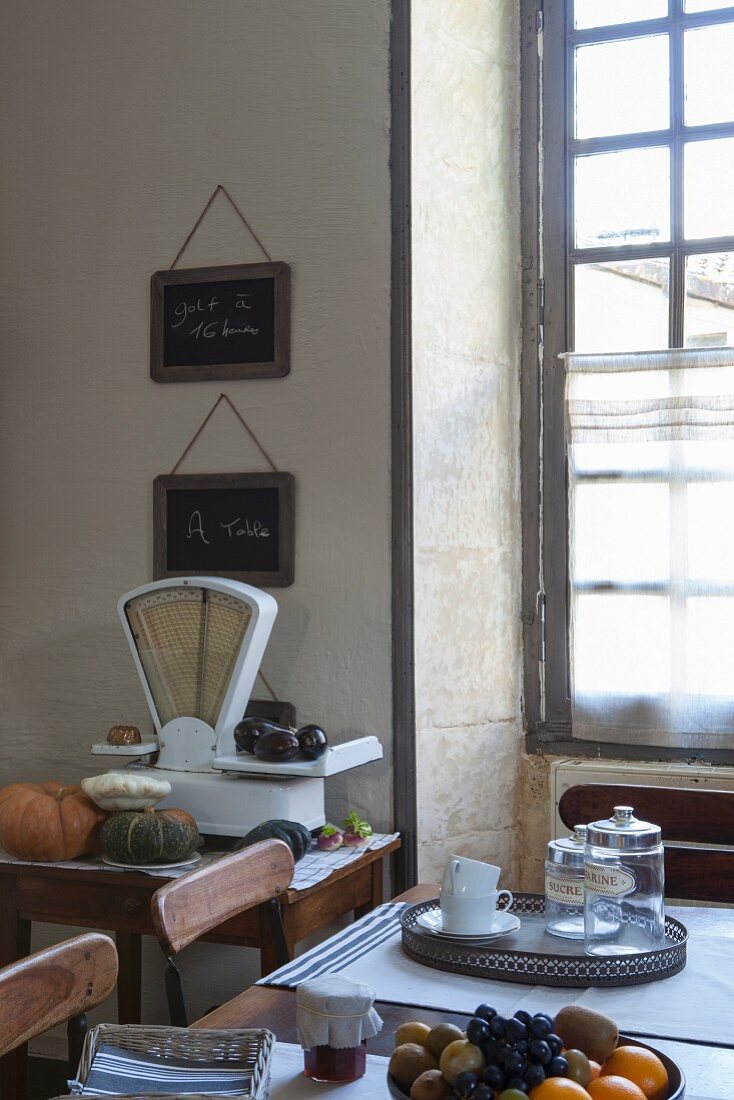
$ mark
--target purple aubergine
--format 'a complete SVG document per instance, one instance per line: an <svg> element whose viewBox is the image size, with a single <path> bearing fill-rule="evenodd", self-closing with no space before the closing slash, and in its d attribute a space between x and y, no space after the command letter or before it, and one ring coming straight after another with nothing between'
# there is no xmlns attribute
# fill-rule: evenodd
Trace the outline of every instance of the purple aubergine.
<svg viewBox="0 0 734 1100"><path fill-rule="evenodd" d="M325 754L328 748L328 742L325 732L319 727L315 725L307 725L300 728L296 734L302 755L309 760L316 760Z"/></svg>
<svg viewBox="0 0 734 1100"><path fill-rule="evenodd" d="M261 733L254 745L254 754L257 758L266 762L279 763L289 761L297 755L300 749L297 737L288 730L277 728L271 731Z"/></svg>
<svg viewBox="0 0 734 1100"><path fill-rule="evenodd" d="M237 751L254 754L254 746L261 735L267 732L281 731L282 727L261 718L253 717L246 717L237 724L233 732L234 739Z"/></svg>

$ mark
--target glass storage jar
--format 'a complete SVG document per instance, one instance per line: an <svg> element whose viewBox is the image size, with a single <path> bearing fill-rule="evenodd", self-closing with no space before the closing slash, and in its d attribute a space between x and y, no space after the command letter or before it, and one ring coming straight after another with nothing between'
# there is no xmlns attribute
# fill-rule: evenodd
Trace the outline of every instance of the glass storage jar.
<svg viewBox="0 0 734 1100"><path fill-rule="evenodd" d="M561 937L580 940L584 938L584 858L586 825L576 825L572 836L550 841L545 866L545 928L548 933Z"/></svg>
<svg viewBox="0 0 734 1100"><path fill-rule="evenodd" d="M660 827L653 824L637 820L630 806L615 806L613 817L588 824L584 862L584 907L585 951L593 955L623 955L660 949L664 944L664 861Z"/></svg>

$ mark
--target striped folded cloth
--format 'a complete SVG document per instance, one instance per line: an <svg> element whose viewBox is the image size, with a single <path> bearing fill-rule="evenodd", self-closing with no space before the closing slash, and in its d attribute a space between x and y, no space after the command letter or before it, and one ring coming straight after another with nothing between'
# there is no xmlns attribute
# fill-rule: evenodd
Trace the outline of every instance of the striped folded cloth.
<svg viewBox="0 0 734 1100"><path fill-rule="evenodd" d="M248 1096L251 1092L252 1072L242 1067L217 1061L204 1062L169 1059L162 1060L102 1044L95 1054L86 1082L68 1081L71 1095L100 1096L153 1094L194 1094L211 1093L221 1096Z"/></svg>

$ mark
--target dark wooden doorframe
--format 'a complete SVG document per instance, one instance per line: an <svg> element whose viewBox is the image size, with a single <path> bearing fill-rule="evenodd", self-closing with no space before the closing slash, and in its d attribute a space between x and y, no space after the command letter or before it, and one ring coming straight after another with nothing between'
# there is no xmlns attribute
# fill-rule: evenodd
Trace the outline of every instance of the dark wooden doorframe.
<svg viewBox="0 0 734 1100"><path fill-rule="evenodd" d="M402 846L397 854L395 892L403 892L417 882L416 716L415 711L413 567L413 464L411 362L411 179L410 0L392 0L390 50L391 118L390 170L391 174L391 404L392 592L393 768L393 798L394 826L402 833Z"/></svg>

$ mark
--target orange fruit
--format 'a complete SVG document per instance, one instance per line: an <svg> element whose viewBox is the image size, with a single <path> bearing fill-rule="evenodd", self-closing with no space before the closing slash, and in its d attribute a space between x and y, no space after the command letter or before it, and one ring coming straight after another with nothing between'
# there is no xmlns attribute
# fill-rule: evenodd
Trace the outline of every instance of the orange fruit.
<svg viewBox="0 0 734 1100"><path fill-rule="evenodd" d="M618 1075L606 1075L591 1081L588 1087L588 1092L593 1100L646 1100L645 1095L638 1085L626 1078Z"/></svg>
<svg viewBox="0 0 734 1100"><path fill-rule="evenodd" d="M635 1046L620 1046L615 1049L604 1064L601 1070L602 1077L612 1075L622 1076L638 1085L648 1100L665 1100L669 1091L669 1080L667 1070L658 1056L653 1052L644 1048Z"/></svg>
<svg viewBox="0 0 734 1100"><path fill-rule="evenodd" d="M550 1077L530 1091L530 1100L589 1100L589 1093L579 1084L568 1078L560 1077Z"/></svg>
<svg viewBox="0 0 734 1100"><path fill-rule="evenodd" d="M601 1065L597 1062L593 1060L590 1060L591 1076L590 1080L594 1080L600 1076L601 1070Z"/></svg>

